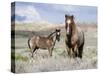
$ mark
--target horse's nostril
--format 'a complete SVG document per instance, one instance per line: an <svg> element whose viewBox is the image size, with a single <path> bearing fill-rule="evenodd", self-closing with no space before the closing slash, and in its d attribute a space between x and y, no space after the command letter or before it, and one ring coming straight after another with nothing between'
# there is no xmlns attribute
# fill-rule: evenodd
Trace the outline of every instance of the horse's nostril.
<svg viewBox="0 0 100 75"><path fill-rule="evenodd" d="M67 36L67 37L71 34L66 34Z"/></svg>

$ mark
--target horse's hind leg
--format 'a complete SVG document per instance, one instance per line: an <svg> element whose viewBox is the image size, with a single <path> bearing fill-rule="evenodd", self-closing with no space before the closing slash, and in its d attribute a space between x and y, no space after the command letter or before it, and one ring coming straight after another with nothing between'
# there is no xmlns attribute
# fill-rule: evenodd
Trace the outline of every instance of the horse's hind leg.
<svg viewBox="0 0 100 75"><path fill-rule="evenodd" d="M80 58L82 58L83 50L83 48L84 44L82 45L78 48L78 53L79 51L78 56Z"/></svg>
<svg viewBox="0 0 100 75"><path fill-rule="evenodd" d="M77 55L79 54L77 44L74 48L75 57L79 56Z"/></svg>
<svg viewBox="0 0 100 75"><path fill-rule="evenodd" d="M35 47L32 52L32 58L33 56L34 51L35 52L37 48Z"/></svg>

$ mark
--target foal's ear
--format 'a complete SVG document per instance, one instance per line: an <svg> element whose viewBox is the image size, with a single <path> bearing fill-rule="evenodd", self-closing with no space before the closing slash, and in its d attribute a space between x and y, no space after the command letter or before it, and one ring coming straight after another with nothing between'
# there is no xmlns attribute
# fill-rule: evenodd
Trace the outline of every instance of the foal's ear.
<svg viewBox="0 0 100 75"><path fill-rule="evenodd" d="M67 18L67 14L65 14L65 18Z"/></svg>
<svg viewBox="0 0 100 75"><path fill-rule="evenodd" d="M56 30L57 31L61 31L58 27Z"/></svg>
<svg viewBox="0 0 100 75"><path fill-rule="evenodd" d="M57 29L56 30L57 32Z"/></svg>

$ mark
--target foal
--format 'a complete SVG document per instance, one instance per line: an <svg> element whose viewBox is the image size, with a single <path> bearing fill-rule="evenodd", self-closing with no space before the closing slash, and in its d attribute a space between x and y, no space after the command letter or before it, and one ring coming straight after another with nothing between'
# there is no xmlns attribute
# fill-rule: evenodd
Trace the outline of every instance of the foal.
<svg viewBox="0 0 100 75"><path fill-rule="evenodd" d="M29 38L28 43L28 45L32 53L32 56L33 58L33 54L37 49L41 48L39 49L48 49L50 56L52 56L52 52L56 42L57 41L55 40L60 41L60 29L56 29L55 31L48 36L46 37L36 36L32 36L34 37Z"/></svg>
<svg viewBox="0 0 100 75"><path fill-rule="evenodd" d="M77 57L82 58L83 49L84 43L84 34L82 30L77 26L76 25L74 21L74 16L73 15L69 16L71 15L65 15L65 24L66 34L66 38L65 42L67 47L68 47L68 50L67 51L69 56L74 58Z"/></svg>

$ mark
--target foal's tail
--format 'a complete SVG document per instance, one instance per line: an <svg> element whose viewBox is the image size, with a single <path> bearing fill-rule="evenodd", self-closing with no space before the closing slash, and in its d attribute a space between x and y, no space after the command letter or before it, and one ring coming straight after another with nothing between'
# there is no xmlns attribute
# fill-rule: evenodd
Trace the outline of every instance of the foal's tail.
<svg viewBox="0 0 100 75"><path fill-rule="evenodd" d="M29 49L31 49L30 42L30 37L28 40L28 45Z"/></svg>

